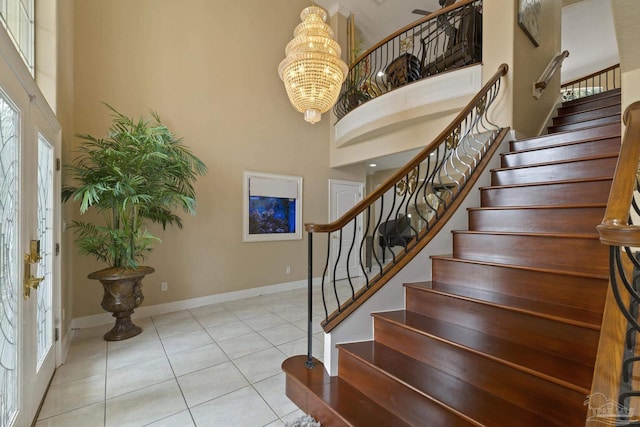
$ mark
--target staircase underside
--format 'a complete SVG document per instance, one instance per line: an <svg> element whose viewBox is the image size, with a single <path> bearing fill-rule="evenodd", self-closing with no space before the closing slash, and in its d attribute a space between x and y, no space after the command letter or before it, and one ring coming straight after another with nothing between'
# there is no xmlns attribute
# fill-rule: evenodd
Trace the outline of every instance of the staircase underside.
<svg viewBox="0 0 640 427"><path fill-rule="evenodd" d="M305 368L305 355L285 360L287 395L303 410L327 426L576 426L585 424L587 407L583 404L590 391L608 280L608 249L599 242L595 227L603 217L620 146L620 90L564 103L547 135L510 143L510 151L502 156L500 168L493 170L491 186L481 189L481 207L469 209L469 230L453 232L453 254L432 257L432 281L405 284L406 309L374 314L374 341L339 345L338 377L329 377L318 360L314 369Z"/></svg>

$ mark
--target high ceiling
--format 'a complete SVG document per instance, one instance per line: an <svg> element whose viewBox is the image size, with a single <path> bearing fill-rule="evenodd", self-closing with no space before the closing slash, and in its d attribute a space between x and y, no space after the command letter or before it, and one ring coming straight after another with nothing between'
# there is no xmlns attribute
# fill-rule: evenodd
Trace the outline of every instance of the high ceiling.
<svg viewBox="0 0 640 427"><path fill-rule="evenodd" d="M326 9L331 16L337 11L346 16L354 14L357 28L361 31L363 38L363 48L368 48L404 26L422 17L411 12L415 9L419 9L433 12L440 9L439 0L316 0L316 3ZM575 3L583 0L562 0L563 7Z"/></svg>
<svg viewBox="0 0 640 427"><path fill-rule="evenodd" d="M316 3L326 9L330 15L338 11L347 17L352 12L355 17L356 26L362 32L364 48L369 47L406 25L422 17L422 15L413 14L411 10L418 9L432 11L440 9L438 0L322 0L316 0Z"/></svg>

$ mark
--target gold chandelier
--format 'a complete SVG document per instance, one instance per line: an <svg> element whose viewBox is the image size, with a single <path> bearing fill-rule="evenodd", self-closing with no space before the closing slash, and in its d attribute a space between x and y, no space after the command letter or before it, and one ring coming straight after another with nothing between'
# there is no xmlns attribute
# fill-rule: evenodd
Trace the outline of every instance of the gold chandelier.
<svg viewBox="0 0 640 427"><path fill-rule="evenodd" d="M321 120L321 114L329 110L336 102L343 82L348 71L347 65L340 59L341 51L339 44L333 38L333 31L329 25L325 23L327 15L324 9L314 6L304 8L300 15L302 23L297 25L294 31L294 38L287 45L285 50L286 58L279 64L278 73L284 83L289 99L296 110L304 114L305 120L313 124Z"/></svg>

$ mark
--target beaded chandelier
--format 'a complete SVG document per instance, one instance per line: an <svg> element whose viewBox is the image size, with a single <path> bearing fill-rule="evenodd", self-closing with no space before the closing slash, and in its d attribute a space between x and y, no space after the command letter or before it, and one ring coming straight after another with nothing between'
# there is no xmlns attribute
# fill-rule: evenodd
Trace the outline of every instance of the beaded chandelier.
<svg viewBox="0 0 640 427"><path fill-rule="evenodd" d="M348 70L347 65L340 59L341 51L339 44L333 38L333 31L329 25L325 23L327 15L324 9L314 6L304 8L300 15L302 23L297 25L294 31L294 38L287 45L285 50L286 58L279 64L278 73L284 83L289 99L296 110L304 114L305 120L313 124L321 120L321 114L329 110L335 103Z"/></svg>

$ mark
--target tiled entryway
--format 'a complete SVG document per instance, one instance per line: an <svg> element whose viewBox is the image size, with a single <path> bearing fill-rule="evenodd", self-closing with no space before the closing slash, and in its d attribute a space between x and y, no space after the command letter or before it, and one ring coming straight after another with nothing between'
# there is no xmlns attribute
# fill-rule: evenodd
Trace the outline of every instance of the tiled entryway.
<svg viewBox="0 0 640 427"><path fill-rule="evenodd" d="M285 396L284 377L280 365L288 356L306 354L306 340L307 292L305 288L212 305L134 320L144 331L138 336L121 342L106 342L101 337L112 325L76 330L65 364L57 370L39 415L36 427L53 426L113 426L240 427L279 426L304 414ZM317 316L314 320L314 356L322 361L323 349L323 335L319 326L321 318ZM317 298L316 305L320 314L321 301Z"/></svg>

